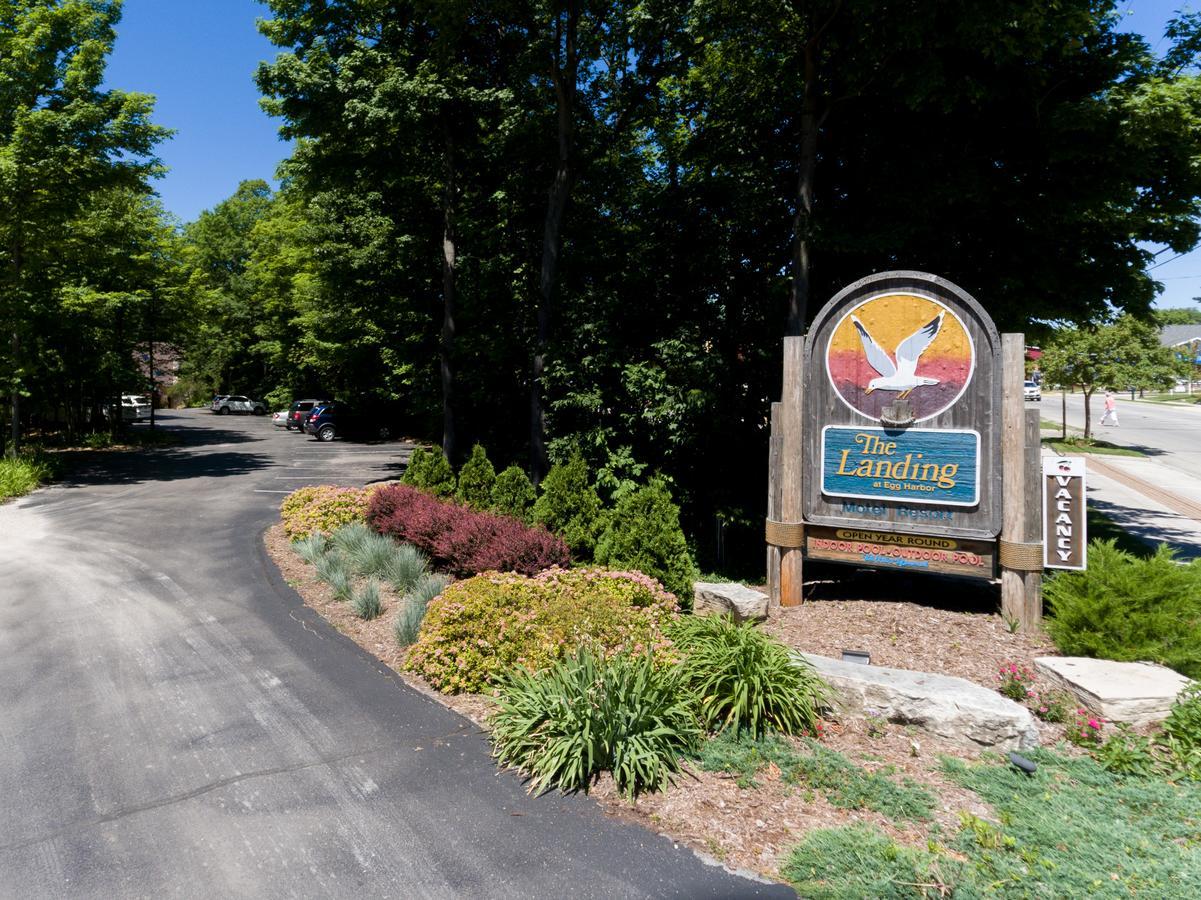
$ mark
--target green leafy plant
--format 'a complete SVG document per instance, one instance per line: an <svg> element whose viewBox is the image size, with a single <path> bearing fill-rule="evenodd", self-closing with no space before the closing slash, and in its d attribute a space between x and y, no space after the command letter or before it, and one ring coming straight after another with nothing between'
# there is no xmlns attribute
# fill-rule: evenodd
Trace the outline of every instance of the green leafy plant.
<svg viewBox="0 0 1201 900"><path fill-rule="evenodd" d="M681 768L680 757L694 751L702 733L680 686L678 670L658 666L649 654L621 655L608 658L587 649L582 649L539 674L517 669L501 686L498 696L499 709L491 719L494 752L501 764L516 767L531 778L531 790L586 791L601 771L611 771L618 790L628 797L664 787Z"/></svg>
<svg viewBox="0 0 1201 900"><path fill-rule="evenodd" d="M1112 541L1090 543L1088 570L1080 572L1063 572L1048 580L1044 589L1053 615L1047 620L1047 628L1062 653L1126 661L1150 660L1172 668L1192 678L1201 678L1201 561L1178 565L1171 550L1164 544L1150 557L1142 560L1118 549Z"/></svg>
<svg viewBox="0 0 1201 900"><path fill-rule="evenodd" d="M456 494L456 498L461 502L478 509L487 509L491 506L492 493L496 480L495 470L482 445L475 444L468 459L459 471Z"/></svg>
<svg viewBox="0 0 1201 900"><path fill-rule="evenodd" d="M450 580L447 576L435 573L424 575L403 598L394 623L394 634L398 644L402 647L408 647L416 641L430 601L441 593Z"/></svg>
<svg viewBox="0 0 1201 900"><path fill-rule="evenodd" d="M397 544L393 542L391 555L381 574L396 592L403 595L414 589L428 571L428 558L416 548L406 543Z"/></svg>
<svg viewBox="0 0 1201 900"><path fill-rule="evenodd" d="M0 501L29 493L51 477L52 468L48 461L41 456L26 454L14 458L10 457L0 458Z"/></svg>
<svg viewBox="0 0 1201 900"><path fill-rule="evenodd" d="M659 580L675 594L685 609L690 609L696 569L679 522L679 511L665 483L659 479L622 497L608 519L608 524L597 546L596 557L598 564L635 569Z"/></svg>
<svg viewBox="0 0 1201 900"><path fill-rule="evenodd" d="M1084 708L1078 708L1068 726L1065 736L1068 741L1079 746L1088 747L1097 747L1103 743L1103 728L1106 720Z"/></svg>
<svg viewBox="0 0 1201 900"><path fill-rule="evenodd" d="M575 453L567 462L552 466L541 485L541 493L533 507L533 520L564 539L571 549L574 558L584 561L592 560L598 538L604 526L602 502L590 481L587 465L582 457Z"/></svg>
<svg viewBox="0 0 1201 900"><path fill-rule="evenodd" d="M518 667L537 672L583 645L607 654L652 652L665 664L675 661L671 646L663 627L677 616L675 598L656 582L641 573L586 569L553 569L531 577L510 573L490 572L450 584L429 606L419 639L407 654L405 665L443 692L479 691L502 680L506 673Z"/></svg>
<svg viewBox="0 0 1201 900"><path fill-rule="evenodd" d="M375 578L369 578L358 591L354 592L352 604L355 614L364 620L371 620L377 618L382 612L382 604L380 592L380 584Z"/></svg>
<svg viewBox="0 0 1201 900"><path fill-rule="evenodd" d="M495 512L516 518L527 524L532 523L532 510L536 496L534 486L523 469L513 464L501 472L496 478L490 500L490 509Z"/></svg>
<svg viewBox="0 0 1201 900"><path fill-rule="evenodd" d="M757 630L749 623L737 624L729 617L707 617L688 616L678 619L667 632L683 658L681 664L684 683L694 695L701 720L711 729L746 731L757 738L770 728L789 734L814 733L818 723L818 711L828 697L828 687L804 659L792 656L787 647L773 637Z"/></svg>
<svg viewBox="0 0 1201 900"><path fill-rule="evenodd" d="M1179 693L1158 732L1150 736L1137 735L1122 725L1102 744L1093 748L1093 755L1107 770L1117 773L1201 781L1201 683L1194 682Z"/></svg>
<svg viewBox="0 0 1201 900"><path fill-rule="evenodd" d="M1116 774L1148 777L1162 772L1169 767L1168 762L1164 755L1158 752L1150 738L1132 732L1128 725L1120 724L1114 734L1093 750L1093 755L1106 770Z"/></svg>
<svg viewBox="0 0 1201 900"><path fill-rule="evenodd" d="M456 494L456 480L452 467L440 448L419 448L414 451L400 481L439 497L450 498Z"/></svg>

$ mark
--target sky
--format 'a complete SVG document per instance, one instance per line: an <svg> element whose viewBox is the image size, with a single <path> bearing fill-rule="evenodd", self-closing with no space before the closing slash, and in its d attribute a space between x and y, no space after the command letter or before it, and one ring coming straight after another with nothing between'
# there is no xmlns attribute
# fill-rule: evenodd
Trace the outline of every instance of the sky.
<svg viewBox="0 0 1201 900"><path fill-rule="evenodd" d="M257 32L254 22L268 11L258 0L125 0L123 18L118 28L118 40L107 71L108 85L157 95L156 121L179 132L161 148L160 155L170 170L157 186L167 209L186 222L232 194L241 180L257 178L272 179L277 166L290 152L290 145L278 139L278 122L267 117L258 106L259 94L252 78L258 62L272 59L278 51ZM1161 307L1190 306L1201 291L1201 252L1201 248L1178 258L1167 249L1158 256L1152 274L1165 287L1156 304ZM1119 6L1124 30L1142 33L1154 47L1164 50L1163 27L1178 8L1189 9L1188 0L1125 0Z"/></svg>

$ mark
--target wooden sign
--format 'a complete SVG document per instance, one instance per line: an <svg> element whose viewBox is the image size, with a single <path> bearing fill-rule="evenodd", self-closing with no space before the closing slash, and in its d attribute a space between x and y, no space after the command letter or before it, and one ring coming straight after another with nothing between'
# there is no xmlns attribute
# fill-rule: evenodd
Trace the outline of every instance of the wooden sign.
<svg viewBox="0 0 1201 900"><path fill-rule="evenodd" d="M846 528L810 526L805 529L805 554L807 558L865 566L993 579L996 571L996 546L994 542L929 535L919 535Z"/></svg>
<svg viewBox="0 0 1201 900"><path fill-rule="evenodd" d="M803 391L803 511L805 524L985 540L995 539L1001 530L1001 416L1000 339L990 318L969 294L942 278L904 270L869 276L840 291L818 314L806 340Z"/></svg>
<svg viewBox="0 0 1201 900"><path fill-rule="evenodd" d="M1043 466L1044 567L1075 570L1086 569L1087 527L1085 480L1085 459L1077 457L1071 458L1044 458Z"/></svg>

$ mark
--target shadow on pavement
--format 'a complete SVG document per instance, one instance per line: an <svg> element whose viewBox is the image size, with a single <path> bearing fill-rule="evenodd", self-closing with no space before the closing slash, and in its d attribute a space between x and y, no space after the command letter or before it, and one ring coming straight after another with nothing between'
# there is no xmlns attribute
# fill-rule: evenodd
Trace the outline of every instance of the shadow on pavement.
<svg viewBox="0 0 1201 900"><path fill-rule="evenodd" d="M250 453L229 451L198 454L181 452L177 449L158 449L145 451L99 451L94 453L80 454L65 464L58 483L67 488L101 484L134 484L155 481L169 481L194 478L235 476L267 468L272 464L270 458Z"/></svg>
<svg viewBox="0 0 1201 900"><path fill-rule="evenodd" d="M942 610L973 613L996 613L1000 607L1000 586L978 579L855 568L849 566L812 561L806 563L804 576L805 586L804 593L805 601L867 600L907 602Z"/></svg>

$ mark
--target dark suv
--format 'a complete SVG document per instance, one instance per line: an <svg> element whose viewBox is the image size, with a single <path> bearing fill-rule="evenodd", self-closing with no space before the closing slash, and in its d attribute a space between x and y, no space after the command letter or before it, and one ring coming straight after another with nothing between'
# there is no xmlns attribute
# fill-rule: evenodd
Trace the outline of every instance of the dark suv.
<svg viewBox="0 0 1201 900"><path fill-rule="evenodd" d="M294 429L304 433L305 421L314 407L332 402L326 399L307 399L294 402L288 410L285 428L290 431Z"/></svg>
<svg viewBox="0 0 1201 900"><path fill-rule="evenodd" d="M387 440L399 433L397 412L387 405L374 405L369 408L353 407L341 402L333 401L314 408L304 421L304 431L324 442L334 441L335 437L356 438L363 440Z"/></svg>

